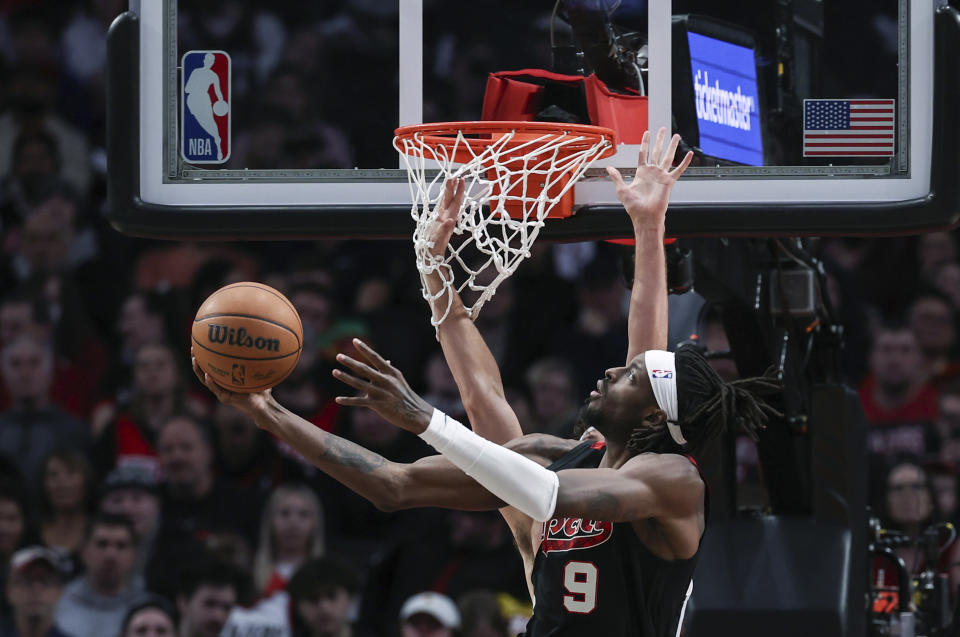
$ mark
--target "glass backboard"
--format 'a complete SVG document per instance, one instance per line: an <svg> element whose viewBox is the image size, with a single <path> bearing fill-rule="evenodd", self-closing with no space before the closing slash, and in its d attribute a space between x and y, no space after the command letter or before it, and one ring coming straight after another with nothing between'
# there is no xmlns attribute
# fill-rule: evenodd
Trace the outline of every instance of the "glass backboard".
<svg viewBox="0 0 960 637"><path fill-rule="evenodd" d="M704 0L575 0L461 4L418 0L359 0L316 4L279 0L267 4L228 0L136 0L112 27L110 38L110 217L121 231L150 236L228 238L335 236L405 236L412 230L410 189L391 141L395 127L423 122L481 119L490 74L525 69L598 76L612 93L643 103L644 118L630 126L655 130L662 126L680 133L697 158L674 191L668 229L671 234L862 234L913 231L953 224L958 203L955 169L958 159L957 106L957 48L960 37L956 10L936 0L821 1L715 3ZM614 157L600 161L575 188L575 216L549 223L543 236L554 239L613 238L631 233L602 167L612 164L629 173L638 153L637 139L625 135ZM546 83L530 117L556 121L588 117L577 107L578 91Z"/></svg>

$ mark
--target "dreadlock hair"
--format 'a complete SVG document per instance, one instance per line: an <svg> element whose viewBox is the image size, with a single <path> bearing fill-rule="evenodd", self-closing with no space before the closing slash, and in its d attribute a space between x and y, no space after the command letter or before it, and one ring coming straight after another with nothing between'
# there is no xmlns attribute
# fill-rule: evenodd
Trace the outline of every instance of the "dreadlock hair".
<svg viewBox="0 0 960 637"><path fill-rule="evenodd" d="M783 417L781 413L765 399L778 395L782 389L781 381L770 374L728 382L721 378L694 346L683 346L676 353L677 385L679 425L688 443L683 449L671 437L665 421L653 427L639 427L633 430L626 447L635 453L648 451L665 452L683 451L692 455L698 454L723 431L738 428L757 441L759 430L764 429L771 417Z"/></svg>

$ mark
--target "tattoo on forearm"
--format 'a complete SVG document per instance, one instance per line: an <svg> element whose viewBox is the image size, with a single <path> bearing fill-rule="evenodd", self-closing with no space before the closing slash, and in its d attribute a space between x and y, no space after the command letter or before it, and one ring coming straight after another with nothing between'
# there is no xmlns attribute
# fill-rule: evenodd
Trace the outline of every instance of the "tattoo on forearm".
<svg viewBox="0 0 960 637"><path fill-rule="evenodd" d="M594 511L593 516L595 519L607 521L616 520L620 519L622 515L622 507L617 497L611 494L598 491L592 500L590 508Z"/></svg>
<svg viewBox="0 0 960 637"><path fill-rule="evenodd" d="M325 447L317 457L317 462L331 462L339 465L364 471L371 472L386 464L386 459L351 442L331 436L325 443Z"/></svg>

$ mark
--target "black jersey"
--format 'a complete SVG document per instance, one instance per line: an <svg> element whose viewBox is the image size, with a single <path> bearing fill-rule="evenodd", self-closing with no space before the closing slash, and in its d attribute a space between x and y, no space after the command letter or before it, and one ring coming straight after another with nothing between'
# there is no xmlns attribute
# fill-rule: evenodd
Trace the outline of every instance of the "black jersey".
<svg viewBox="0 0 960 637"><path fill-rule="evenodd" d="M655 556L640 541L629 522L616 523L568 518L554 518L544 525L532 573L535 600L534 615L527 626L526 637L585 637L589 636L620 637L674 637L692 587L692 578L699 552L689 559L668 561ZM598 467L604 453L604 443L583 442L549 466L551 470Z"/></svg>

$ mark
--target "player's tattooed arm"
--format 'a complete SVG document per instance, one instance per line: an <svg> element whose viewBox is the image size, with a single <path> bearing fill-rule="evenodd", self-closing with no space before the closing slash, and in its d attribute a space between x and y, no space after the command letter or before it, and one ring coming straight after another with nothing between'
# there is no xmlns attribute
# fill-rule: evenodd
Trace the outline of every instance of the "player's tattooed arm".
<svg viewBox="0 0 960 637"><path fill-rule="evenodd" d="M410 464L395 463L361 446L324 431L286 409L273 398L269 390L250 394L239 394L220 387L193 362L194 370L200 380L221 402L235 406L250 415L259 427L279 437L318 468L385 511L420 506L441 507L462 510L492 510L504 505L499 500L443 457L432 456Z"/></svg>
<svg viewBox="0 0 960 637"><path fill-rule="evenodd" d="M635 456L619 469L571 469L558 471L559 487L554 517L575 517L613 522L623 522L654 518L682 518L696 515L702 510L705 486L695 467L684 457L671 454Z"/></svg>
<svg viewBox="0 0 960 637"><path fill-rule="evenodd" d="M321 470L386 511L426 506L466 510L491 510L504 506L501 502L442 456L431 456L410 464L395 463L361 446L324 431L303 420L271 399L268 405L268 411L254 414L258 425L284 440Z"/></svg>

